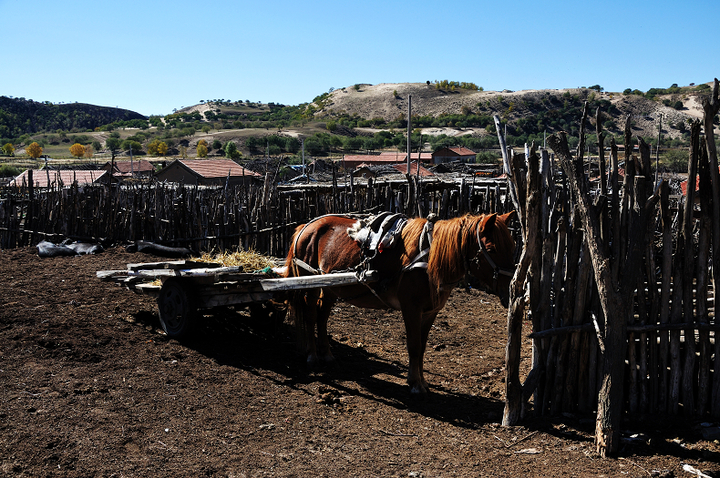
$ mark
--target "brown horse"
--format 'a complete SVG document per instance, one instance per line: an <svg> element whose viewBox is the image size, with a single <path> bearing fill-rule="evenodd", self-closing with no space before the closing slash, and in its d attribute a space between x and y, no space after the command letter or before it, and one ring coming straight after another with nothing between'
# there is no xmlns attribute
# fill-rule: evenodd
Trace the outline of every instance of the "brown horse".
<svg viewBox="0 0 720 478"><path fill-rule="evenodd" d="M304 328L309 364L314 365L318 360L333 361L327 334L327 322L332 307L339 298L361 308L401 310L405 326L409 359L408 383L412 393L427 393L428 385L423 375L423 358L430 329L437 315L448 299L453 288L469 273L502 299L507 302L510 281L514 268L513 260L515 245L507 225L515 211L504 215L471 215L429 223L423 218L408 219L395 244L369 259L361 246L348 233L358 229L358 219L350 216L334 215L323 216L296 228L286 262L287 277L352 270L364 267L378 272L379 280L371 283L313 290L296 293L290 303L290 308L300 326ZM317 344L314 330L317 326Z"/></svg>

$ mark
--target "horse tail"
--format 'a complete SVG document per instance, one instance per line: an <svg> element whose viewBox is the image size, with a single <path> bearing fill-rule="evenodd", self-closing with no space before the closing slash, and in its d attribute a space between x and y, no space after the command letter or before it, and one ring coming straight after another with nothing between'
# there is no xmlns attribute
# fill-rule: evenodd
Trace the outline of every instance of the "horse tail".
<svg viewBox="0 0 720 478"><path fill-rule="evenodd" d="M283 276L286 277L293 277L297 276L297 271L294 265L294 261L296 250L296 244L301 232L304 228L304 224L297 226L293 234L290 242L287 256L285 262L285 270Z"/></svg>
<svg viewBox="0 0 720 478"><path fill-rule="evenodd" d="M288 313L291 320L296 331L296 343L299 351L305 351L308 346L308 331L309 327L305 315L307 312L308 302L307 291L301 290L289 291L286 300ZM283 276L287 278L301 275L296 264L295 259L298 252L297 247L297 242L308 224L302 224L296 227L291 239L288 252L285 263L285 270Z"/></svg>

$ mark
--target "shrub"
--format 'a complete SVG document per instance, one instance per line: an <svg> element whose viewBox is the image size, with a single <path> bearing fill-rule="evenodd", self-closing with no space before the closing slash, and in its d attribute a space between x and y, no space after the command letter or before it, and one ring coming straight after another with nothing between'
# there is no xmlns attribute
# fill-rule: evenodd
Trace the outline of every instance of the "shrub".
<svg viewBox="0 0 720 478"><path fill-rule="evenodd" d="M2 164L4 165L0 165L0 177L15 177L19 175L21 171L17 167L7 164Z"/></svg>
<svg viewBox="0 0 720 478"><path fill-rule="evenodd" d="M668 150L668 151L661 156L660 163L667 171L678 172L687 172L689 157L688 151L677 149Z"/></svg>
<svg viewBox="0 0 720 478"><path fill-rule="evenodd" d="M501 156L496 153L487 151L485 152L477 153L475 162L479 164L496 164Z"/></svg>

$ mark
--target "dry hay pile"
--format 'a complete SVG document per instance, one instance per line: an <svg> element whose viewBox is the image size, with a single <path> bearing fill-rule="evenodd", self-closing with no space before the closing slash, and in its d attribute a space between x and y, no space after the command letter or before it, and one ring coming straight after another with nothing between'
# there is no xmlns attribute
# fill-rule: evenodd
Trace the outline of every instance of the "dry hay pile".
<svg viewBox="0 0 720 478"><path fill-rule="evenodd" d="M214 254L207 252L197 258L192 258L189 260L210 263L214 263L219 264L223 267L241 267L244 272L253 272L262 271L267 273L278 264L271 258L251 250L249 251L240 251L232 252L226 251L222 253Z"/></svg>

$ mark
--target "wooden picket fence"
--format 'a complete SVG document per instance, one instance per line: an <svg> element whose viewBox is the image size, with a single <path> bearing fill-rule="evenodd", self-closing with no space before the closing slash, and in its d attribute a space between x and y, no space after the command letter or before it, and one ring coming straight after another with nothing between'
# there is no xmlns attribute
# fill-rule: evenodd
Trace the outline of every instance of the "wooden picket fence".
<svg viewBox="0 0 720 478"><path fill-rule="evenodd" d="M508 314L507 396L503 423L515 424L528 412L531 399L533 413L543 415L596 411L596 448L603 455L618 450L621 417L648 414L675 414L720 417L720 323L716 320L714 286L720 278L720 258L716 251L720 249L720 215L717 211L720 183L712 126L717 106L705 122L706 137L701 140L701 121L693 123L686 195L672 197L667 181L654 181L649 146L638 137L639 156L632 155L631 121L626 120L624 164L618 156L618 149L613 140L606 169L601 122L596 120L600 154L599 181L591 183L583 156L584 143L572 154L563 133L547 138L556 160L547 151L528 148L522 155L507 149L506 162L511 165L514 189L524 231L524 247L511 288L511 302ZM522 334L532 337L532 369L522 382L519 372ZM533 329L523 331L523 319L529 318ZM580 127L583 135L587 108ZM713 101L717 105L717 79Z"/></svg>
<svg viewBox="0 0 720 478"><path fill-rule="evenodd" d="M407 180L358 180L344 177L329 184L276 185L267 179L263 184L210 187L152 183L86 186L69 185L40 190L31 188L0 188L0 249L33 245L44 239L52 240L62 238L100 242L106 245L131 243L137 240L145 240L173 246L187 246L199 251L250 249L272 256L284 256L295 227L315 217L331 213L369 213L384 210L406 213L410 216L426 216L431 213L446 218L465 213L506 212L513 207L506 193L507 181L480 178L433 180L411 177Z"/></svg>

